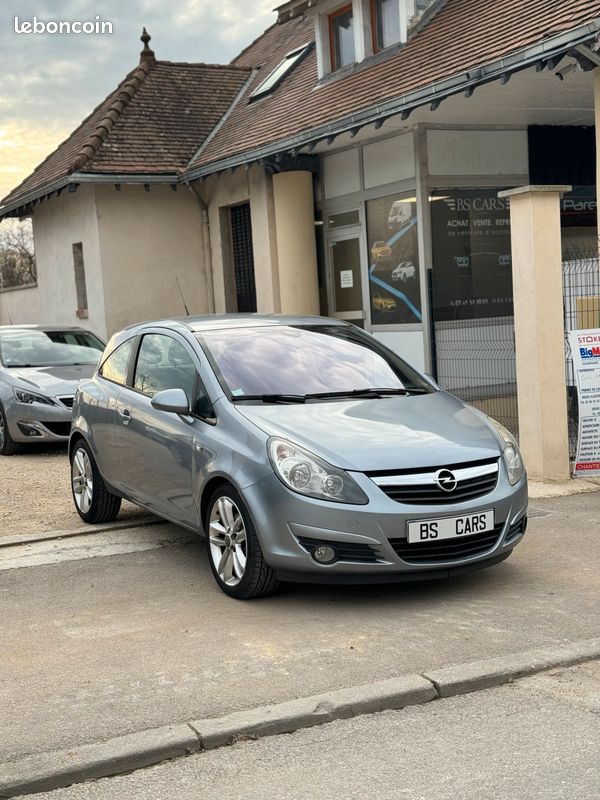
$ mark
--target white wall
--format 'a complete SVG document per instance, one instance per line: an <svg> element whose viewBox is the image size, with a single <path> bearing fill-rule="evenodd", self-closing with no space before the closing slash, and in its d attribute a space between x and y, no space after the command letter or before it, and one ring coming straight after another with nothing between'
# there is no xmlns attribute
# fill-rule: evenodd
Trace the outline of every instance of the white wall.
<svg viewBox="0 0 600 800"><path fill-rule="evenodd" d="M414 140L414 134L411 132L404 135L393 137L365 146L363 150L364 178L365 188L367 189L415 177L416 172Z"/></svg>
<svg viewBox="0 0 600 800"><path fill-rule="evenodd" d="M259 313L276 313L281 310L272 179L261 167L254 166L247 170L240 169L231 174L224 173L197 186L209 208L212 265L215 297L215 309L217 313L236 310L233 281L227 279L227 273L233 268L227 261L230 245L228 239L230 232L227 210L230 206L250 202L251 215L257 308Z"/></svg>
<svg viewBox="0 0 600 800"><path fill-rule="evenodd" d="M379 330L372 333L375 337L397 354L412 366L421 371L425 371L425 357L424 336L421 331L397 331L383 332Z"/></svg>
<svg viewBox="0 0 600 800"><path fill-rule="evenodd" d="M100 263L100 255L94 191L92 187L81 186L76 193L63 192L60 197L49 200L36 206L32 217L38 276L38 288L0 294L0 307L3 320L8 321L8 312L15 323L40 323L64 325L81 325L90 329L103 338L107 335L105 320L104 295ZM83 246L89 314L88 319L80 320L77 316L77 300L74 273L72 244L80 241Z"/></svg>
<svg viewBox="0 0 600 800"><path fill-rule="evenodd" d="M123 186L120 192L111 184L96 186L96 205L104 284L107 329L109 334L137 322L168 317L185 317L185 310L176 279L178 279L190 314L208 313L207 287L204 266L202 215L198 200L188 189L181 187L174 193L169 186L153 185L147 193L142 186Z"/></svg>
<svg viewBox="0 0 600 800"><path fill-rule="evenodd" d="M435 176L474 176L527 175L529 170L528 161L528 139L526 130L427 130L427 137L429 174Z"/></svg>
<svg viewBox="0 0 600 800"><path fill-rule="evenodd" d="M360 191L360 177L359 160L360 152L358 148L354 148L330 155L324 157L322 161L323 171L323 197L330 199Z"/></svg>

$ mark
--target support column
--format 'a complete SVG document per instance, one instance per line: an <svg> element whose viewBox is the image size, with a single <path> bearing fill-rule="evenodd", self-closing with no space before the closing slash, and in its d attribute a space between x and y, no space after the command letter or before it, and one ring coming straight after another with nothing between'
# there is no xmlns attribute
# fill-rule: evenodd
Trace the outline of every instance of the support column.
<svg viewBox="0 0 600 800"><path fill-rule="evenodd" d="M516 348L516 363L520 445L530 478L543 481L564 481L570 478L569 463L567 401L565 372L562 285L562 260L560 218L560 193L571 191L571 186L528 186L499 193L499 197L510 197L513 287Z"/></svg>
<svg viewBox="0 0 600 800"><path fill-rule="evenodd" d="M273 188L281 309L281 313L319 315L319 306L316 243L314 225L314 199L312 174L307 171L289 171L273 175Z"/></svg>

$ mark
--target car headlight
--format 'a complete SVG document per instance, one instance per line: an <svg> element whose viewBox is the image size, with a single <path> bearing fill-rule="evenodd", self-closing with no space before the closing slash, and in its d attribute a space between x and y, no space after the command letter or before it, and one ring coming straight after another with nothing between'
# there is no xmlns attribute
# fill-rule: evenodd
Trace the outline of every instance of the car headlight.
<svg viewBox="0 0 600 800"><path fill-rule="evenodd" d="M515 485L523 476L525 471L524 465L518 445L514 436L502 425L492 418L488 418L503 443L503 457L507 470L510 485Z"/></svg>
<svg viewBox="0 0 600 800"><path fill-rule="evenodd" d="M283 439L271 438L268 443L268 450L271 463L276 474L287 487L300 494L333 502L364 505L368 503L367 496L348 473L329 464L325 461L301 448Z"/></svg>
<svg viewBox="0 0 600 800"><path fill-rule="evenodd" d="M30 405L36 403L47 405L55 405L54 401L47 397L23 390L18 389L14 389L14 396L18 402Z"/></svg>

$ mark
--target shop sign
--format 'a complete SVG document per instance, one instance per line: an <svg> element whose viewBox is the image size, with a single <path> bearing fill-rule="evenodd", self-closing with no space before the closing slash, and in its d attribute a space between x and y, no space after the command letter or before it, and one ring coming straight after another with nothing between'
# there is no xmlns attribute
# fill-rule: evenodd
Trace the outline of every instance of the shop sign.
<svg viewBox="0 0 600 800"><path fill-rule="evenodd" d="M570 331L568 334L578 392L578 406L579 416L577 450L574 471L576 477L588 477L600 475L600 329Z"/></svg>

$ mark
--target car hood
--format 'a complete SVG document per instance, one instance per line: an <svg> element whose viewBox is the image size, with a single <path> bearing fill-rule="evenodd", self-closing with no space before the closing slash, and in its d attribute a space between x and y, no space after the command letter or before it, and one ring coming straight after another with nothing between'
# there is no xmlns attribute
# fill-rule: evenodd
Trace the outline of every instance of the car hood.
<svg viewBox="0 0 600 800"><path fill-rule="evenodd" d="M78 365L74 366L61 366L18 368L7 369L5 373L8 377L10 382L16 387L40 392L48 396L67 395L74 395L80 383L91 378L96 369L96 365Z"/></svg>
<svg viewBox="0 0 600 800"><path fill-rule="evenodd" d="M482 459L499 457L501 450L499 439L482 415L451 395L440 391L427 395L286 405L237 405L237 411L269 435L282 437L302 446L340 468L359 472L383 470L438 467Z"/></svg>

